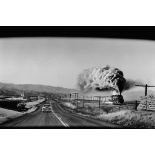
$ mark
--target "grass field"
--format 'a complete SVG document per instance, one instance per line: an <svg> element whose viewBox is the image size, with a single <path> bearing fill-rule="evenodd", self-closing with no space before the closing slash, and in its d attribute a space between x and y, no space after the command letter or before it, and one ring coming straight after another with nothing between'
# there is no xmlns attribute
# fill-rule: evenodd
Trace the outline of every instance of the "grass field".
<svg viewBox="0 0 155 155"><path fill-rule="evenodd" d="M136 108L136 106L135 101L131 102L128 102L122 105L115 105L111 103L112 104L101 102L100 105L98 100L78 100L78 103L77 100L70 100L72 101L67 101L69 103L70 103L76 107L75 110L76 108L78 109L84 112L84 111L86 112L95 114L96 112L96 114L101 113L109 113L118 111L127 109L130 110L135 110ZM65 104L66 101L65 101L64 101Z"/></svg>
<svg viewBox="0 0 155 155"><path fill-rule="evenodd" d="M114 123L114 124L118 124L124 126L122 127L133 128L155 128L155 113L150 111L140 111L126 110L123 110L119 111L107 114L101 114L97 116L97 118L103 120Z"/></svg>
<svg viewBox="0 0 155 155"><path fill-rule="evenodd" d="M77 108L77 102L73 102L69 104L68 108L70 108L73 106L75 107L71 109L80 114L86 114L87 116L94 117L94 118L117 124L121 125L122 127L129 128L155 128L155 112L147 111L139 111L135 110L135 102L129 102L124 105L121 106L109 104L101 104L101 108L99 110L98 106L99 106L97 102L95 103L87 101L84 102L84 108L83 106L83 102L79 102L78 105L78 111ZM64 106L66 106L65 103Z"/></svg>

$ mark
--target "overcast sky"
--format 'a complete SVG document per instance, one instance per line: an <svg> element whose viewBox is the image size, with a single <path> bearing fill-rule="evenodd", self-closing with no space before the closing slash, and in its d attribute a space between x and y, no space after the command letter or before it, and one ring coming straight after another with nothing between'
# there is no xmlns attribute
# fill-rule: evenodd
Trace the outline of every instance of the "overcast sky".
<svg viewBox="0 0 155 155"><path fill-rule="evenodd" d="M155 41L131 40L112 39L72 38L12 38L10 39L0 39L0 81L2 82L24 84L43 84L55 86L61 86L71 88L76 88L77 78L78 74L85 69L96 66L104 66L109 65L113 67L116 67L123 71L125 78L138 79L146 83L155 85Z"/></svg>

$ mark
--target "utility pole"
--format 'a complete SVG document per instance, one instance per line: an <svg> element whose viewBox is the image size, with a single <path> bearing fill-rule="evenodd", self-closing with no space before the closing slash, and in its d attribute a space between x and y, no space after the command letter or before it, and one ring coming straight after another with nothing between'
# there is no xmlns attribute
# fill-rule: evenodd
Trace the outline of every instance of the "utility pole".
<svg viewBox="0 0 155 155"><path fill-rule="evenodd" d="M84 95L83 97L83 109L84 107Z"/></svg>
<svg viewBox="0 0 155 155"><path fill-rule="evenodd" d="M78 108L78 93L76 94L77 100L77 110Z"/></svg>
<svg viewBox="0 0 155 155"><path fill-rule="evenodd" d="M77 108L78 110L78 93L71 93L75 95L75 97Z"/></svg>
<svg viewBox="0 0 155 155"><path fill-rule="evenodd" d="M145 96L147 96L147 93L148 87L155 87L155 86L150 86L146 84L147 85L134 85L140 87L145 87Z"/></svg>
<svg viewBox="0 0 155 155"><path fill-rule="evenodd" d="M99 96L99 110L101 106L101 96Z"/></svg>
<svg viewBox="0 0 155 155"><path fill-rule="evenodd" d="M155 86L150 86L146 84L147 85L134 85L140 87L144 87L145 89L145 96L147 97L147 93L148 87L155 87ZM146 111L148 108L147 98L146 99Z"/></svg>
<svg viewBox="0 0 155 155"><path fill-rule="evenodd" d="M69 96L69 100L71 103L71 98L72 94L70 92Z"/></svg>
<svg viewBox="0 0 155 155"><path fill-rule="evenodd" d="M100 113L101 101L101 96L94 96L98 98L99 106L99 111Z"/></svg>

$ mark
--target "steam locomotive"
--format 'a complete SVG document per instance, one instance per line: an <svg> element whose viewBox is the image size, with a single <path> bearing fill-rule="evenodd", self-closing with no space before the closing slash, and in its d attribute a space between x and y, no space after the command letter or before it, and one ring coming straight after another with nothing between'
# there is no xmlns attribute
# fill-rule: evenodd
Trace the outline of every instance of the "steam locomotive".
<svg viewBox="0 0 155 155"><path fill-rule="evenodd" d="M124 103L124 100L122 95L112 95L111 97L111 101L112 101L114 105L119 105Z"/></svg>

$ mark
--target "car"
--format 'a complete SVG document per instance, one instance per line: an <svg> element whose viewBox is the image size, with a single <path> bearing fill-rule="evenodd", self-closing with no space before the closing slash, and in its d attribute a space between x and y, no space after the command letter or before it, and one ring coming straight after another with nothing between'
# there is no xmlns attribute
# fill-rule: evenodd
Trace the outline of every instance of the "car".
<svg viewBox="0 0 155 155"><path fill-rule="evenodd" d="M42 112L51 112L52 110L52 108L50 104L44 104L42 108Z"/></svg>

